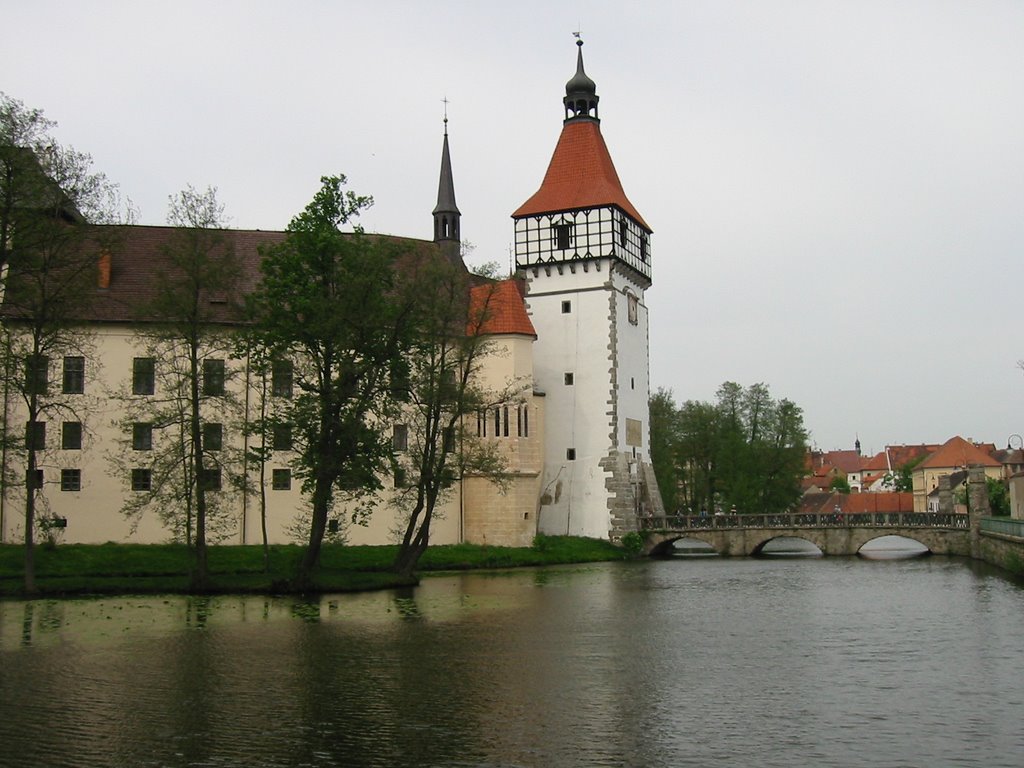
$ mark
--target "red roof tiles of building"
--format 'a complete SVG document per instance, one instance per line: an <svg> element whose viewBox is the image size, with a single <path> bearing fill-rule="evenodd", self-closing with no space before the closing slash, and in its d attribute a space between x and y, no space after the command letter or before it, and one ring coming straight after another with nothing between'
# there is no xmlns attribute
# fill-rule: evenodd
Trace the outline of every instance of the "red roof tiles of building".
<svg viewBox="0 0 1024 768"><path fill-rule="evenodd" d="M921 444L919 445L893 445L886 448L891 466L894 471L937 451L941 447L937 444Z"/></svg>
<svg viewBox="0 0 1024 768"><path fill-rule="evenodd" d="M860 471L862 462L862 458L859 452L852 450L835 450L825 452L823 456L824 462L837 467L847 473L851 473Z"/></svg>
<svg viewBox="0 0 1024 768"><path fill-rule="evenodd" d="M849 494L821 492L805 494L801 499L796 511L803 514L827 514L834 513L837 507L842 514L913 512L913 493L907 492L858 493Z"/></svg>
<svg viewBox="0 0 1024 768"><path fill-rule="evenodd" d="M878 453L872 457L863 462L861 466L862 471L868 472L872 472L876 471L885 472L889 471L889 467L888 460L884 451Z"/></svg>
<svg viewBox="0 0 1024 768"><path fill-rule="evenodd" d="M652 231L628 199L625 194L597 122L592 120L569 120L564 126L540 189L512 214L513 218L563 211L585 209L606 206L617 206L648 231Z"/></svg>
<svg viewBox="0 0 1024 768"><path fill-rule="evenodd" d="M987 453L970 442L958 436L954 436L933 453L918 466L924 468L968 467L974 465L1000 467L1001 463Z"/></svg>
<svg viewBox="0 0 1024 768"><path fill-rule="evenodd" d="M495 335L508 334L525 335L537 339L537 334L526 310L520 281L510 279L476 286L470 289L470 319L467 325L467 334L472 335Z"/></svg>

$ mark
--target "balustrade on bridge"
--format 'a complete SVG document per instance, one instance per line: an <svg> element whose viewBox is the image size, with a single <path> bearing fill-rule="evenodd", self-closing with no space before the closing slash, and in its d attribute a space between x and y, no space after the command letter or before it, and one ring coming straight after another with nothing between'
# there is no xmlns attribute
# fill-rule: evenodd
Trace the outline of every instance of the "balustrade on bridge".
<svg viewBox="0 0 1024 768"><path fill-rule="evenodd" d="M801 529L844 528L927 528L969 530L970 523L968 514L932 512L869 512L847 513L835 512L831 513L817 513L745 514L737 513L706 515L674 515L641 517L638 521L641 530L658 531L711 530L726 529Z"/></svg>

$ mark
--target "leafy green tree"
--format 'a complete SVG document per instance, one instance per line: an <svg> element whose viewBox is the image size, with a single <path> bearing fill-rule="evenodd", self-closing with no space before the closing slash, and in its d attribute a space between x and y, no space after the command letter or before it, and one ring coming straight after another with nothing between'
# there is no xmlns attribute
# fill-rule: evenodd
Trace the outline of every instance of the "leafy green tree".
<svg viewBox="0 0 1024 768"><path fill-rule="evenodd" d="M682 438L680 427L679 411L675 403L671 390L660 388L649 398L650 418L650 451L652 466L656 476L660 493L666 510L672 512L682 507L681 490L683 484L677 455Z"/></svg>
<svg viewBox="0 0 1024 768"><path fill-rule="evenodd" d="M84 390L65 381L58 387L51 380L51 366L63 357L80 361L84 385L84 362L91 347L91 335L81 328L96 287L98 255L110 246L117 230L86 225L114 223L131 217L131 210L122 210L117 188L103 174L93 171L91 157L56 142L50 133L56 124L19 101L0 93L0 292L5 326L1 351L6 390L22 402L25 421L3 422L3 433L7 456L15 455L24 462L25 474L12 483L24 486L25 590L35 592L34 545L38 503L46 502L38 458L44 449L46 421L62 415L65 420L83 421ZM5 474L1 481L6 487L13 482Z"/></svg>
<svg viewBox="0 0 1024 768"><path fill-rule="evenodd" d="M296 395L286 406L286 416L297 434L295 469L310 500L309 538L295 578L299 587L310 583L319 559L328 519L338 493L357 495L380 488L379 475L389 467L391 444L387 430L394 410L391 395L392 373L402 368L414 309L398 283L401 249L391 240L366 236L357 225L350 234L340 231L372 203L372 199L344 189L345 176L322 177L322 186L304 211L290 221L284 242L263 251L262 281L253 297L253 313L260 342L275 358L292 360Z"/></svg>
<svg viewBox="0 0 1024 768"><path fill-rule="evenodd" d="M742 512L770 512L790 509L799 496L807 434L804 428L801 409L789 400L774 400L763 383L745 388L733 382L725 382L718 390L715 404L689 401L676 411L667 392L659 392L651 403L652 461L670 465L675 497L679 506L692 513L735 508Z"/></svg>
<svg viewBox="0 0 1024 768"><path fill-rule="evenodd" d="M829 485L829 489L832 491L844 494L849 494L852 490L850 484L845 476L834 476Z"/></svg>

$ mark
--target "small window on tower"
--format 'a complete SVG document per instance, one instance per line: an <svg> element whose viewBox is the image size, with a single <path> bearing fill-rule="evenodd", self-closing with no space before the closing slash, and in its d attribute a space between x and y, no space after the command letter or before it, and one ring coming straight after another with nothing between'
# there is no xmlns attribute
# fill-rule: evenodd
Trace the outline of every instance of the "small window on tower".
<svg viewBox="0 0 1024 768"><path fill-rule="evenodd" d="M646 263L648 260L648 239L646 235L641 235L640 242L640 257L642 261Z"/></svg>
<svg viewBox="0 0 1024 768"><path fill-rule="evenodd" d="M554 248L561 250L565 250L571 247L572 233L572 224L553 224L553 232Z"/></svg>
<svg viewBox="0 0 1024 768"><path fill-rule="evenodd" d="M574 461L576 458L576 452L574 448L568 448L566 451L566 459L569 461Z"/></svg>
<svg viewBox="0 0 1024 768"><path fill-rule="evenodd" d="M566 386L570 386L574 384L574 374L571 372L566 372L564 375L564 383Z"/></svg>
<svg viewBox="0 0 1024 768"><path fill-rule="evenodd" d="M625 249L627 244L627 224L624 217L619 219L619 243L621 248Z"/></svg>
<svg viewBox="0 0 1024 768"><path fill-rule="evenodd" d="M562 313L565 314L571 313L571 301L562 301L561 308L562 306Z"/></svg>

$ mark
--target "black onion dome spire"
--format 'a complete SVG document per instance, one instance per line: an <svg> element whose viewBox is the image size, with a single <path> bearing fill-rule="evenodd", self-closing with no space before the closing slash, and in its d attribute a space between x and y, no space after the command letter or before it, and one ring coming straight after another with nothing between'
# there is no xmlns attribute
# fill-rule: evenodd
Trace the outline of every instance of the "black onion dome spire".
<svg viewBox="0 0 1024 768"><path fill-rule="evenodd" d="M437 201L433 210L434 226L434 241L439 242L449 240L460 242L460 212L457 206L450 158L447 127L447 117L444 118L445 125Z"/></svg>
<svg viewBox="0 0 1024 768"><path fill-rule="evenodd" d="M581 118L598 119L598 100L595 82L585 73L582 53L583 39L577 39L578 52L576 73L566 84L566 95L563 100L566 113L566 120Z"/></svg>

